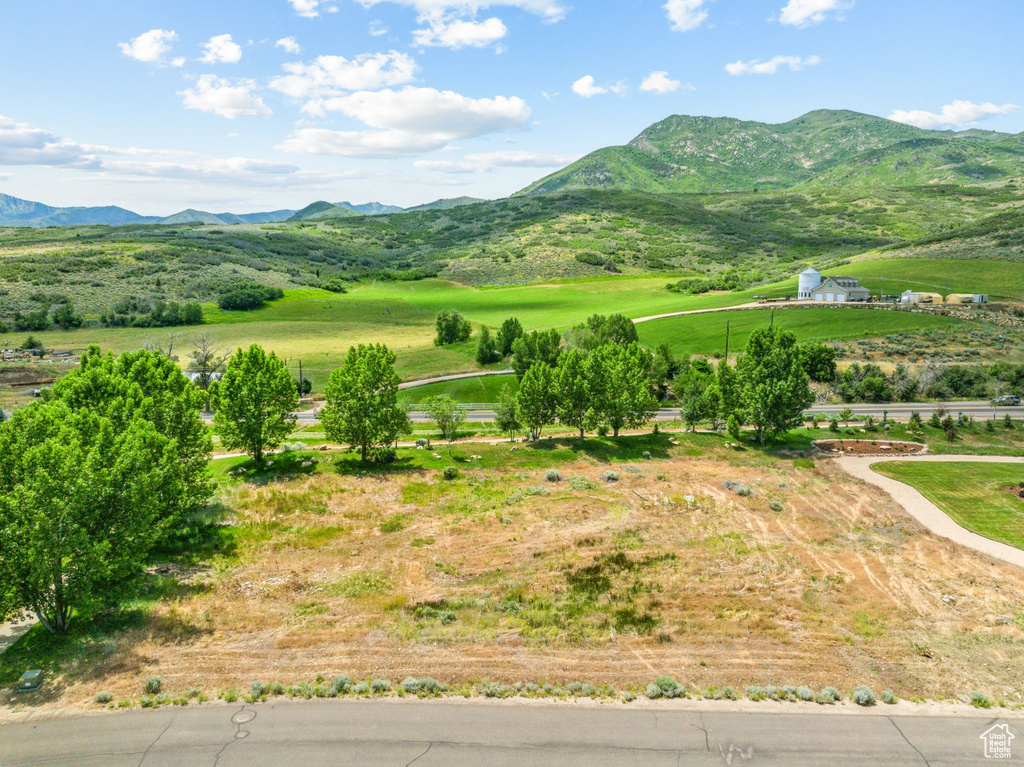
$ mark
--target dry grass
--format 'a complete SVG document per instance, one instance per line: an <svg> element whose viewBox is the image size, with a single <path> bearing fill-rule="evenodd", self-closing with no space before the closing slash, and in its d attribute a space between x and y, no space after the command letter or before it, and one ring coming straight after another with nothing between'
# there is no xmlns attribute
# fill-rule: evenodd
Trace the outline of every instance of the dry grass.
<svg viewBox="0 0 1024 767"><path fill-rule="evenodd" d="M609 683L624 688L666 673L689 685L803 684L892 688L902 697L947 697L980 688L1005 697L1024 686L1024 634L1016 623L996 620L1021 613L1024 573L929 535L880 492L849 479L827 462L798 470L791 460L736 456L720 460L686 457L638 463L640 474L619 468L620 482L603 482L604 466L588 459L559 467L563 476L590 478L594 488L544 482L544 470L474 469L453 483L428 470L364 476L323 472L262 486L235 484L225 492L237 526L237 550L177 585L143 623L121 634L116 650L88 667L68 671L57 704L87 705L98 689L136 698L146 677L159 673L167 690L245 688L255 679L291 683L339 673L390 678L429 675L448 683L477 679ZM746 483L755 493L746 498L723 488L725 479Z"/></svg>

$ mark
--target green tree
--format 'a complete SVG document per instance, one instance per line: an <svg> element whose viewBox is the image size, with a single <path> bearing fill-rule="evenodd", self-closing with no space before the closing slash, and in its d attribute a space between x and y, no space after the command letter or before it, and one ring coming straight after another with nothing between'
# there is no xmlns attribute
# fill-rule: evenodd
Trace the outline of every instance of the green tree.
<svg viewBox="0 0 1024 767"><path fill-rule="evenodd" d="M210 399L208 391L212 382L223 372L227 359L219 347L217 347L209 336L202 334L193 339L193 348L189 355L189 361L186 370L193 375L193 381L205 394L205 411L210 412Z"/></svg>
<svg viewBox="0 0 1024 767"><path fill-rule="evenodd" d="M595 421L610 426L616 438L622 428L636 428L648 423L651 413L657 406L657 402L651 391L649 376L652 357L635 342L624 348L616 343L609 343L595 349L588 359L588 379L592 385L592 398Z"/></svg>
<svg viewBox="0 0 1024 767"><path fill-rule="evenodd" d="M950 444L954 443L958 436L958 432L956 423L952 417L947 415L941 422L941 427L947 440Z"/></svg>
<svg viewBox="0 0 1024 767"><path fill-rule="evenodd" d="M559 421L564 425L578 430L581 442L584 438L586 427L593 417L591 405L591 389L587 375L586 354L579 349L571 349L561 354L554 372L553 383L555 411Z"/></svg>
<svg viewBox="0 0 1024 767"><path fill-rule="evenodd" d="M834 348L820 343L809 343L800 346L800 354L804 369L812 381L826 383L834 380L836 373L836 352Z"/></svg>
<svg viewBox="0 0 1024 767"><path fill-rule="evenodd" d="M709 387L716 384L716 375L714 369L704 360L699 360L689 364L685 364L677 379L674 387L676 395L680 403L681 416L690 431L694 431L698 423L718 415L717 406L714 413L710 412ZM720 392L716 387L716 404L720 406Z"/></svg>
<svg viewBox="0 0 1024 767"><path fill-rule="evenodd" d="M483 327L479 337L476 353L476 361L482 366L488 365L500 359L500 355L496 343L487 327Z"/></svg>
<svg viewBox="0 0 1024 767"><path fill-rule="evenodd" d="M204 402L204 394L163 353L146 350L122 353L116 357L109 353L104 354L94 344L82 355L79 368L70 372L58 381L49 392L49 400L62 402L73 411L90 410L108 419L118 428L125 428L137 417L152 423L158 433L174 441L181 470L181 482L175 486L178 495L164 497L162 501L165 514L172 518L207 503L213 488L209 475L208 458L213 446L200 415Z"/></svg>
<svg viewBox="0 0 1024 767"><path fill-rule="evenodd" d="M497 345L501 358L506 358L511 354L513 343L525 333L522 325L518 319L514 317L510 317L503 322L497 334Z"/></svg>
<svg viewBox="0 0 1024 767"><path fill-rule="evenodd" d="M197 325L205 323L201 305L195 302L187 302L182 309L182 323L185 325Z"/></svg>
<svg viewBox="0 0 1024 767"><path fill-rule="evenodd" d="M384 344L362 345L350 347L342 366L332 372L325 391L326 405L319 414L327 439L359 448L363 462L367 460L370 449L392 445L400 435L412 432L406 411L398 402L400 377L394 371L395 354Z"/></svg>
<svg viewBox="0 0 1024 767"><path fill-rule="evenodd" d="M718 364L716 370L716 380L721 397L720 408L720 414L722 418L726 419L740 408L740 392L735 370L724 358Z"/></svg>
<svg viewBox="0 0 1024 767"><path fill-rule="evenodd" d="M745 352L738 361L736 372L740 386L742 409L747 421L754 426L758 441L762 446L770 435L773 439L804 422L803 411L813 403L814 398L809 385L809 378L803 367L794 334L774 327L756 329L751 335Z"/></svg>
<svg viewBox="0 0 1024 767"><path fill-rule="evenodd" d="M912 411L908 424L908 430L914 432L919 432L923 431L923 422L919 412L915 411Z"/></svg>
<svg viewBox="0 0 1024 767"><path fill-rule="evenodd" d="M514 441L515 435L521 430L522 426L519 415L518 398L517 394L513 392L510 386L506 384L502 389L495 407L495 423L501 432L509 434L510 441Z"/></svg>
<svg viewBox="0 0 1024 767"><path fill-rule="evenodd" d="M552 329L544 332L533 331L524 335L513 342L512 349L513 356L512 365L516 375L521 379L533 364L539 362L554 368L561 353L561 337L557 330Z"/></svg>
<svg viewBox="0 0 1024 767"><path fill-rule="evenodd" d="M554 376L552 368L543 362L535 362L526 372L522 380L518 394L519 410L522 421L530 430L533 439L539 439L544 427L555 420L555 408L553 392L554 386Z"/></svg>
<svg viewBox="0 0 1024 767"><path fill-rule="evenodd" d="M438 346L449 345L468 340L472 331L471 323L457 310L451 309L440 312L436 319L436 337L434 343Z"/></svg>
<svg viewBox="0 0 1024 767"><path fill-rule="evenodd" d="M223 377L211 385L211 401L215 411L213 427L227 449L242 449L258 463L262 463L266 451L277 447L292 431L297 417L292 413L298 405L298 396L292 377L284 363L272 352L268 355L261 346L254 344L246 350L239 348L229 360Z"/></svg>
<svg viewBox="0 0 1024 767"><path fill-rule="evenodd" d="M433 420L443 439L448 442L449 455L451 455L451 445L457 439L458 431L465 419L465 413L450 395L431 396L424 404L431 420Z"/></svg>
<svg viewBox="0 0 1024 767"><path fill-rule="evenodd" d="M39 403L19 411L0 430L0 584L0 621L26 610L34 612L47 631L66 633L74 613L87 614L114 604L131 586L144 565L148 553L168 522L163 499L180 495L181 469L175 444L139 414L122 424L89 410L74 411L63 402Z"/></svg>
<svg viewBox="0 0 1024 767"><path fill-rule="evenodd" d="M69 301L61 304L53 314L53 323L57 326L64 330L70 330L81 327L83 323L83 317L75 312L73 304Z"/></svg>
<svg viewBox="0 0 1024 767"><path fill-rule="evenodd" d="M640 343L635 325L631 320L620 314L607 315L592 315L586 322L587 329L593 334L595 347L610 343L614 343L624 347L632 343Z"/></svg>

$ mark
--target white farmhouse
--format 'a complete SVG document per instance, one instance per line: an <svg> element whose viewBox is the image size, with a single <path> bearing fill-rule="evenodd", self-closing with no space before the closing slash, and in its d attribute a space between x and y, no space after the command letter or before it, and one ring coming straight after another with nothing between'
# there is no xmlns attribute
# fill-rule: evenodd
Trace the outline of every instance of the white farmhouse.
<svg viewBox="0 0 1024 767"><path fill-rule="evenodd" d="M810 300L831 303L840 303L864 301L870 297L870 291L861 285L858 279L847 277L825 277L815 269L809 267L799 274L798 299L803 300Z"/></svg>

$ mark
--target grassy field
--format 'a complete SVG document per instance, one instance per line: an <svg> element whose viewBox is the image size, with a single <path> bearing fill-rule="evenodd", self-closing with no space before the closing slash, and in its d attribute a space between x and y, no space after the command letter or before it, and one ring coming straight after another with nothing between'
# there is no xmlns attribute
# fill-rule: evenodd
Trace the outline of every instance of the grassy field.
<svg viewBox="0 0 1024 767"><path fill-rule="evenodd" d="M228 312L207 308L207 325L189 328L89 328L73 331L51 331L37 334L49 348L81 350L93 342L116 352L137 348L149 341L164 345L172 336L177 338L176 353L185 361L191 339L203 332L228 351L256 342L288 359L297 374L299 360L316 387L322 387L330 371L338 365L351 344L385 341L397 354L399 372L406 380L478 369L474 359L475 341L440 348L433 345L435 315L443 309L458 308L475 324L496 328L507 317L516 315L527 329L568 328L596 313L621 313L631 317L670 312L731 306L751 301L754 291L689 295L669 292L664 277L624 277L498 288L476 288L438 280L374 283L356 286L346 295L314 289L287 290L285 298L254 312ZM804 340L846 339L951 325L956 321L923 315L816 309L798 313L777 312L777 320ZM677 351L704 354L717 352L724 337L725 314L655 321L641 326L641 338L647 343L669 342ZM751 329L767 322L767 312L754 311L729 316L734 324L734 349L739 350ZM19 345L23 334L9 333L1 342Z"/></svg>
<svg viewBox="0 0 1024 767"><path fill-rule="evenodd" d="M1024 501L1007 489L1024 481L1024 466L969 463L932 463L892 462L876 464L873 468L880 473L911 485L953 518L958 524L983 536L1024 550Z"/></svg>
<svg viewBox="0 0 1024 767"><path fill-rule="evenodd" d="M957 326L963 322L954 318L916 313L845 308L794 308L775 310L774 319L776 325L795 333L799 341L838 341L881 336L896 332L914 331ZM638 330L642 342L650 347L666 342L676 355L709 354L724 355L727 323L730 327L730 354L741 352L753 330L769 325L772 320L772 310L749 310L735 312L702 314L661 319L639 324Z"/></svg>
<svg viewBox="0 0 1024 767"><path fill-rule="evenodd" d="M434 396L447 395L462 403L496 403L502 390L506 385L514 392L518 391L519 381L515 375L496 376L476 377L422 386L402 391L399 396L401 401L412 404L420 403Z"/></svg>
<svg viewBox="0 0 1024 767"><path fill-rule="evenodd" d="M182 540L157 552L140 592L121 609L78 621L65 639L36 628L8 652L0 669L0 684L10 684L24 668L41 667L49 673L43 694L0 703L0 714L62 705L88 709L100 689L137 707L146 678L158 674L172 699L193 685L212 698L225 689L247 690L253 679L291 684L341 673L390 679L429 675L454 686L482 679L562 684L575 680L638 690L660 674L671 674L695 692L722 685L789 684L889 687L902 697L948 697L979 688L1001 698L1024 685L1024 635L1016 625L992 626L991 615L1018 614L1024 574L928 535L881 493L851 481L828 460L812 461L792 453L729 448L727 436L666 434L609 439L547 440L535 445L458 445L453 452L400 449L398 462L384 471L370 470L350 454L299 453L276 459L270 470L255 473L244 458L216 461L217 502ZM953 613L929 594L968 594ZM746 484L753 492L742 496L723 487L726 480ZM441 479L447 466L459 469L457 480ZM544 481L554 467L562 481Z"/></svg>
<svg viewBox="0 0 1024 767"><path fill-rule="evenodd" d="M876 294L881 291L888 295L897 295L909 289L941 293L985 293L990 295L993 301L1000 299L1024 300L1024 262L983 259L953 259L884 257L859 259L841 267L824 270L826 274L855 276Z"/></svg>

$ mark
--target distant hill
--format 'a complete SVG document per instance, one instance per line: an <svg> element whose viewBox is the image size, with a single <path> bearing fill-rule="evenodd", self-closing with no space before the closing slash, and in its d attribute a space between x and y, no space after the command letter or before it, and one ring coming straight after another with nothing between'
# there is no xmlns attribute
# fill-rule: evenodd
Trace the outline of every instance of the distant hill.
<svg viewBox="0 0 1024 767"><path fill-rule="evenodd" d="M298 221L332 219L360 216L361 214L349 208L342 207L326 201L317 201L294 213L288 220L291 221Z"/></svg>
<svg viewBox="0 0 1024 767"><path fill-rule="evenodd" d="M401 212L405 209L400 207L377 202L373 202L357 205L347 202L334 203L336 206L348 209L364 215L386 215Z"/></svg>
<svg viewBox="0 0 1024 767"><path fill-rule="evenodd" d="M445 210L484 202L488 201L486 199L463 196L458 198L441 199L421 205L408 208L405 212L440 210Z"/></svg>
<svg viewBox="0 0 1024 767"><path fill-rule="evenodd" d="M269 223L285 221L295 214L295 210L282 210L247 214L213 213L192 209L187 209L167 217L143 216L126 209L114 206L88 207L55 207L6 195L0 193L0 226L15 226L38 227L76 225L104 225L117 226L131 224L209 224L220 225Z"/></svg>
<svg viewBox="0 0 1024 767"><path fill-rule="evenodd" d="M776 125L735 119L676 115L652 125L626 145L601 149L527 187L519 194L539 194L579 189L613 189L659 193L700 193L786 189L801 186L901 186L942 183L970 184L1024 175L1024 136L972 129L962 132L925 130L874 116L843 110L818 110L786 123Z"/></svg>
<svg viewBox="0 0 1024 767"><path fill-rule="evenodd" d="M4 194L0 194L0 225L9 226L27 226L36 227L93 224L119 225L141 223L156 223L161 220L157 217L146 217L116 206L91 207L55 207L36 202L25 200Z"/></svg>

